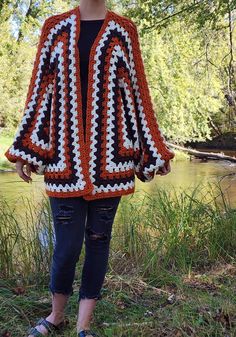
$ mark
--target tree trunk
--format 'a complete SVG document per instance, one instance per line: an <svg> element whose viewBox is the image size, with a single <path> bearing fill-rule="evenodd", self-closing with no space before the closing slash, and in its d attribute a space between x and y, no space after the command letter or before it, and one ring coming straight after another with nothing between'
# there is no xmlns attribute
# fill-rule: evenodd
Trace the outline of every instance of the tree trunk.
<svg viewBox="0 0 236 337"><path fill-rule="evenodd" d="M171 147L188 153L195 156L196 157L205 159L204 158L223 160L228 160L234 162L236 162L236 157L229 156L222 153L206 152L204 152L196 150L190 148L186 148L181 146L170 143L167 142L167 145Z"/></svg>

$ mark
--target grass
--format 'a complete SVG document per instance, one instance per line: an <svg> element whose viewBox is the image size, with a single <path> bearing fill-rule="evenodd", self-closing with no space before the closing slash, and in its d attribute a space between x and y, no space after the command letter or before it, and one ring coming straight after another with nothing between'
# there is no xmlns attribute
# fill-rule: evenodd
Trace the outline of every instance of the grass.
<svg viewBox="0 0 236 337"><path fill-rule="evenodd" d="M235 336L235 298L230 296L235 288L235 276L236 268L232 265L220 265L202 275L192 275L191 278L179 277L182 282L182 286L176 287L166 287L156 288L149 285L136 276L126 276L115 275L108 271L103 290L103 300L97 303L92 324L94 330L102 336L115 336L119 337L126 336L210 336ZM13 336L25 336L25 332L39 317L48 315L50 311L50 297L46 288L34 285L24 288L24 294L9 284L5 287L0 287L1 327L2 334L8 332ZM76 315L78 307L76 293L71 298L66 309L66 314L70 321L70 327L60 336L67 337L76 336L75 326L76 322ZM79 283L75 282L74 287L75 293L78 289Z"/></svg>
<svg viewBox="0 0 236 337"><path fill-rule="evenodd" d="M236 336L236 300L235 296L236 282L235 248L236 242L236 211L231 207L219 187L213 186L207 196L199 185L196 189L177 192L159 189L155 194L141 196L137 193L133 195L122 198L115 221L111 245L109 265L102 291L103 299L97 303L92 326L102 336L140 336L168 336L190 336L195 337ZM37 205L33 205L27 199L23 208L27 210L22 218L13 214L15 209L2 199L0 205L0 254L1 274L0 295L0 336L24 336L27 329L40 317L50 314L50 295L48 288L50 260L52 255L54 241L52 219L47 198ZM70 299L66 312L70 320L70 326L61 337L76 336L75 331L76 316L78 307L77 300L82 263L78 263L74 285L74 294ZM80 262L85 257L83 249Z"/></svg>

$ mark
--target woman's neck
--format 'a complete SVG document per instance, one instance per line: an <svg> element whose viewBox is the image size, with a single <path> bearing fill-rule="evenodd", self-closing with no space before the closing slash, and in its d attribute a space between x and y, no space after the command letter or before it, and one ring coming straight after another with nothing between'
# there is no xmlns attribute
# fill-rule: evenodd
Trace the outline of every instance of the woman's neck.
<svg viewBox="0 0 236 337"><path fill-rule="evenodd" d="M106 2L103 0L81 0L80 3L79 8L80 6L80 17L82 20L86 20L103 19L105 18L107 10L106 6Z"/></svg>

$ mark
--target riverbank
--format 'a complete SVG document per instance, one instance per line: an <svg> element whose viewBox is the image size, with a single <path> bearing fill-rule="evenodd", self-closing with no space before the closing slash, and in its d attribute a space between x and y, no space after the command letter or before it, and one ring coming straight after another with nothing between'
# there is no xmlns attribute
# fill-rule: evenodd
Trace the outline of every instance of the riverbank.
<svg viewBox="0 0 236 337"><path fill-rule="evenodd" d="M216 149L230 151L236 151L236 133L230 132L215 137L211 140L209 140L202 142L189 142L185 143L185 146L189 146L195 149Z"/></svg>
<svg viewBox="0 0 236 337"><path fill-rule="evenodd" d="M172 193L162 189L150 194L126 196L121 201L115 221L111 244L109 268L102 291L103 300L99 302L96 308L93 324L94 329L102 336L159 337L200 337L225 336L234 337L236 333L236 302L234 294L236 287L236 214L219 188L215 193L223 199L220 207L216 201L216 196L212 193L212 200L207 199L200 186L193 190L188 189L179 193ZM52 257L54 239L48 198L44 198L40 204L33 205L31 199L21 203L22 214L16 214L6 201L0 199L0 262L1 268L0 277L1 281L0 288L0 336L23 337L27 328L40 317L50 314L50 296L48 289L50 261ZM70 301L66 311L71 321L70 327L60 337L73 337L77 311L77 296L84 252L84 247L76 272L74 288L75 292Z"/></svg>

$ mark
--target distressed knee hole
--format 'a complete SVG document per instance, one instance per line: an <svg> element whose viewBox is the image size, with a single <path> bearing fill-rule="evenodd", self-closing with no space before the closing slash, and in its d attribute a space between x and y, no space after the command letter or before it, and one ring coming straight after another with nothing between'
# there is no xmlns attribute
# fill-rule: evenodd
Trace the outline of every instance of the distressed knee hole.
<svg viewBox="0 0 236 337"><path fill-rule="evenodd" d="M113 213L114 207L115 206L103 206L101 205L96 207L98 208L96 209L99 215L100 220L105 222L108 226L109 224L113 219L114 215Z"/></svg>
<svg viewBox="0 0 236 337"><path fill-rule="evenodd" d="M95 240L107 241L108 239L108 235L104 233L97 233L92 230L89 228L87 228L86 231L90 239Z"/></svg>
<svg viewBox="0 0 236 337"><path fill-rule="evenodd" d="M72 206L66 205L60 205L58 214L56 215L56 219L57 219L59 223L67 224L71 222L72 218L72 215L74 211L74 208Z"/></svg>
<svg viewBox="0 0 236 337"><path fill-rule="evenodd" d="M97 209L99 211L108 211L113 209L113 206L108 206L106 207L102 206L98 206Z"/></svg>

